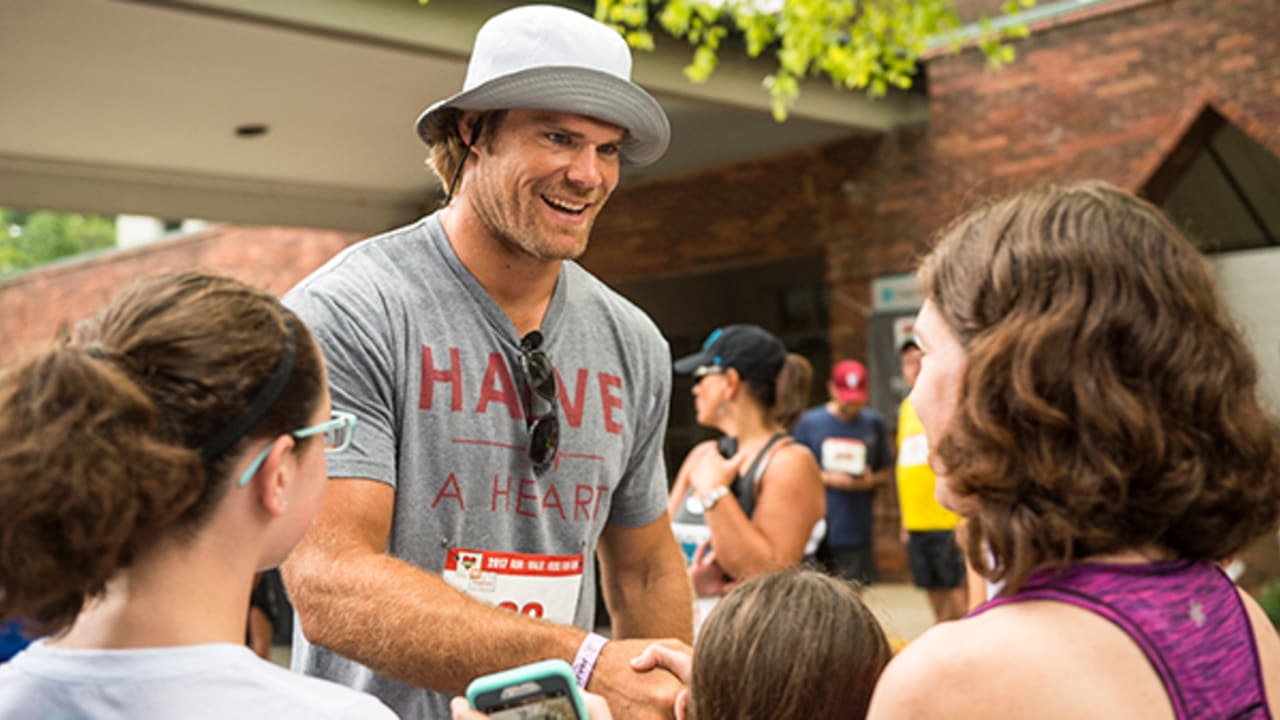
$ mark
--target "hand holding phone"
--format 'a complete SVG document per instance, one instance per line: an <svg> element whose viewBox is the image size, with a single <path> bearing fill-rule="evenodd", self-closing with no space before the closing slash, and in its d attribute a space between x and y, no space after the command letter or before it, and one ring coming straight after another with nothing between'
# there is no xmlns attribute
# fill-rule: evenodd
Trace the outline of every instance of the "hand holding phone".
<svg viewBox="0 0 1280 720"><path fill-rule="evenodd" d="M466 696L472 707L496 720L590 720L584 702L569 665L562 660L554 659L534 663L478 678L467 687Z"/></svg>

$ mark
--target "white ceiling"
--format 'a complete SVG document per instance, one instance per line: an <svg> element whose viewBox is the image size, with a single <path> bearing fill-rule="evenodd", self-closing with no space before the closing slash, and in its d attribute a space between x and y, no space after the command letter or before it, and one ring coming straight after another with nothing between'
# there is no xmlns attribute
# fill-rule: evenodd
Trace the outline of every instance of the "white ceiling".
<svg viewBox="0 0 1280 720"><path fill-rule="evenodd" d="M371 232L418 216L439 191L412 126L423 106L460 88L471 38L483 19L511 1L433 0L424 8L413 0L0 0L0 206L138 213L253 223L307 225ZM670 42L655 53L638 53L634 78L657 95L672 117L673 143L666 159L627 177L628 184L921 120L927 108L922 96L899 94L879 103L814 82L807 85L791 120L781 126L771 120L760 81L768 67L727 55L711 83L695 87L679 74L689 50ZM248 122L268 125L267 135L250 139L236 137L235 128Z"/></svg>

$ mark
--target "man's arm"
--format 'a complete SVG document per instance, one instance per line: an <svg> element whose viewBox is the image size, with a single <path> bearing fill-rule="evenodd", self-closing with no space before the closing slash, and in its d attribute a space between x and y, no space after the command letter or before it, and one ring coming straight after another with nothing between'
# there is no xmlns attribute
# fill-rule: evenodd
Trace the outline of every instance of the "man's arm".
<svg viewBox="0 0 1280 720"><path fill-rule="evenodd" d="M672 638L692 643L692 597L683 556L672 535L669 517L665 514L644 527L630 528L612 524L606 525L599 542L603 593L612 618L614 638Z"/></svg>
<svg viewBox="0 0 1280 720"><path fill-rule="evenodd" d="M306 639L359 662L381 674L437 691L458 695L476 676L555 656L572 663L586 633L580 629L559 626L475 601L447 584L441 577L385 554L388 545L395 492L390 485L363 479L331 479L316 521L282 567ZM647 646L648 640L609 642L592 676L591 689L606 696L613 707L629 709L628 717L668 717L682 685L664 669L637 673L627 663Z"/></svg>
<svg viewBox="0 0 1280 720"><path fill-rule="evenodd" d="M586 632L547 623L481 603L452 588L439 576L385 554L388 543L395 496L392 486L366 479L331 479L315 522L282 567L306 639L359 662L380 673L414 685L456 695L476 676L551 656L571 662Z"/></svg>
<svg viewBox="0 0 1280 720"><path fill-rule="evenodd" d="M670 717L678 694L684 689L684 685L666 670L658 668L639 673L629 665L652 641L643 638L675 639L687 644L692 642L692 596L683 558L671 532L668 516L664 514L656 520L637 529L607 524L598 545L603 593L613 622L612 641L605 645L587 689L605 696L618 717L652 717L655 710L665 717Z"/></svg>
<svg viewBox="0 0 1280 720"><path fill-rule="evenodd" d="M716 561L726 574L738 579L746 579L773 569L795 566L801 561L814 525L825 513L825 496L819 480L819 470L810 452L799 445L788 445L772 451L765 474L757 482L754 512L748 518L734 495L728 495L704 511L704 521L711 530ZM707 454L695 465L693 484L698 495L705 495L712 488L730 486L746 459L742 452L726 461L717 454Z"/></svg>

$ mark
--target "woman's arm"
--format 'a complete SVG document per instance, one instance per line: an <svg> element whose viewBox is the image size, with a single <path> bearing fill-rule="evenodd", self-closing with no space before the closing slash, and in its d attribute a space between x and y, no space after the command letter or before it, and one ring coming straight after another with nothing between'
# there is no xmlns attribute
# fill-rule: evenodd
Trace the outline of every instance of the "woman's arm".
<svg viewBox="0 0 1280 720"><path fill-rule="evenodd" d="M773 451L764 475L757 485L757 496L753 516L749 519L731 494L718 501L704 516L710 530L717 560L726 573L739 580L748 578L769 570L797 565L800 561L814 524L825 515L825 494L819 469L811 453L799 445L786 445ZM717 456L699 458L691 469L691 482L699 495L705 493L704 486L713 487L729 482L746 459L740 454L727 461Z"/></svg>

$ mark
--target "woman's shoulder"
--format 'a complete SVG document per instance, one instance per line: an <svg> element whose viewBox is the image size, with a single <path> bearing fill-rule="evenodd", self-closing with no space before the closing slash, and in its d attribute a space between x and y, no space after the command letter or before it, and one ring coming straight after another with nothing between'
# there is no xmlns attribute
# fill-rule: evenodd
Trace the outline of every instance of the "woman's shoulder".
<svg viewBox="0 0 1280 720"><path fill-rule="evenodd" d="M1168 699L1140 648L1106 619L1070 605L1049 601L1031 601L998 606L975 616L935 626L904 648L887 667L878 687L869 718L940 717L969 718L1162 716L1152 712Z"/></svg>
<svg viewBox="0 0 1280 720"><path fill-rule="evenodd" d="M887 667L876 688L868 717L880 720L888 718L1008 718L1061 716L1035 709L1057 694L1052 667L1068 649L1053 641L1042 627L1046 619L1033 618L1016 606L1009 606L964 619L935 625L899 652Z"/></svg>
<svg viewBox="0 0 1280 720"><path fill-rule="evenodd" d="M777 443L771 452L770 467L781 466L793 472L799 470L811 471L816 474L820 472L817 462L813 454L807 447L788 436Z"/></svg>

